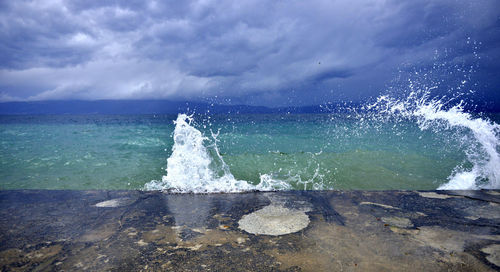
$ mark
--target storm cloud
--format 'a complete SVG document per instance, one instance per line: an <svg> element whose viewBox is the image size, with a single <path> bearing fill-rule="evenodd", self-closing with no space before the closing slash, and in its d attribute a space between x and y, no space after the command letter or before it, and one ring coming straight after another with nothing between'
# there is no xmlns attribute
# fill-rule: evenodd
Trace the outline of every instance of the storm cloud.
<svg viewBox="0 0 500 272"><path fill-rule="evenodd" d="M119 1L103 0L81 1L48 0L44 1L0 1L0 101L87 99L178 99L197 100L216 97L226 102L269 105L312 104L338 99L358 100L381 93L396 75L410 66L413 70L434 65L437 61L456 62L465 67L475 65L479 88L488 99L498 99L500 43L500 2L495 0L463 1L450 0L396 1L365 0L357 1L155 1Z"/></svg>

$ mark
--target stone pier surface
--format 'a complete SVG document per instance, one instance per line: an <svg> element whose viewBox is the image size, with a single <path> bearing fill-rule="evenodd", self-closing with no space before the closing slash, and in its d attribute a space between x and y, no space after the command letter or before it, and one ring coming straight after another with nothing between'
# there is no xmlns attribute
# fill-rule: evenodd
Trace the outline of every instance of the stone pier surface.
<svg viewBox="0 0 500 272"><path fill-rule="evenodd" d="M471 191L319 191L255 192L236 194L173 194L158 192L128 191L0 191L0 271L71 271L80 270L103 271L494 271L500 270L500 190Z"/></svg>

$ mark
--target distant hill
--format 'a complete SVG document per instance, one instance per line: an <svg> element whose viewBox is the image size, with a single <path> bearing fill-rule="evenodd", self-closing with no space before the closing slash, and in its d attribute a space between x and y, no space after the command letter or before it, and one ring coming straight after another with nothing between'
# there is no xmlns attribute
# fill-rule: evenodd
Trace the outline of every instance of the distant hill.
<svg viewBox="0 0 500 272"><path fill-rule="evenodd" d="M0 114L18 114L22 115L35 114L176 114L181 112L216 113L296 113L317 113L324 112L323 108L319 106L275 108L271 108L260 106L236 105L216 105L199 102L183 102L163 100L108 100L86 101L75 100L73 101L44 101L22 102L8 102L0 103Z"/></svg>

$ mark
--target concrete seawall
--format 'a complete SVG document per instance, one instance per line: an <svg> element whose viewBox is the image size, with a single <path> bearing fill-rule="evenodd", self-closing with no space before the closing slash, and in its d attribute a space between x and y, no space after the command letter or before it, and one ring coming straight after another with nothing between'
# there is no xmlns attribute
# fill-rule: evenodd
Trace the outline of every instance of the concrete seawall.
<svg viewBox="0 0 500 272"><path fill-rule="evenodd" d="M500 270L500 190L475 191L319 191L257 192L237 194L172 194L157 192L127 191L0 191L0 271L46 270L181 271L494 271Z"/></svg>

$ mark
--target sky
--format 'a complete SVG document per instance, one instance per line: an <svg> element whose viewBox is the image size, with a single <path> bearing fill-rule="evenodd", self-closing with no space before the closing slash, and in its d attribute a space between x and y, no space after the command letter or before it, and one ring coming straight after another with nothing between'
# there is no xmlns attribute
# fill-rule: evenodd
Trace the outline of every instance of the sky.
<svg viewBox="0 0 500 272"><path fill-rule="evenodd" d="M455 85L466 80L465 88L479 101L500 105L500 0L461 1L457 0L420 0L296 1L292 0L260 1L174 1L134 0L122 1L100 0L72 1L63 0L23 1L0 0L0 101L135 99L152 99L213 101L221 103L275 106L320 104L329 101L364 101L390 90L403 93L408 77L434 71L432 79L423 79L428 86L441 81L443 93L459 91Z"/></svg>

